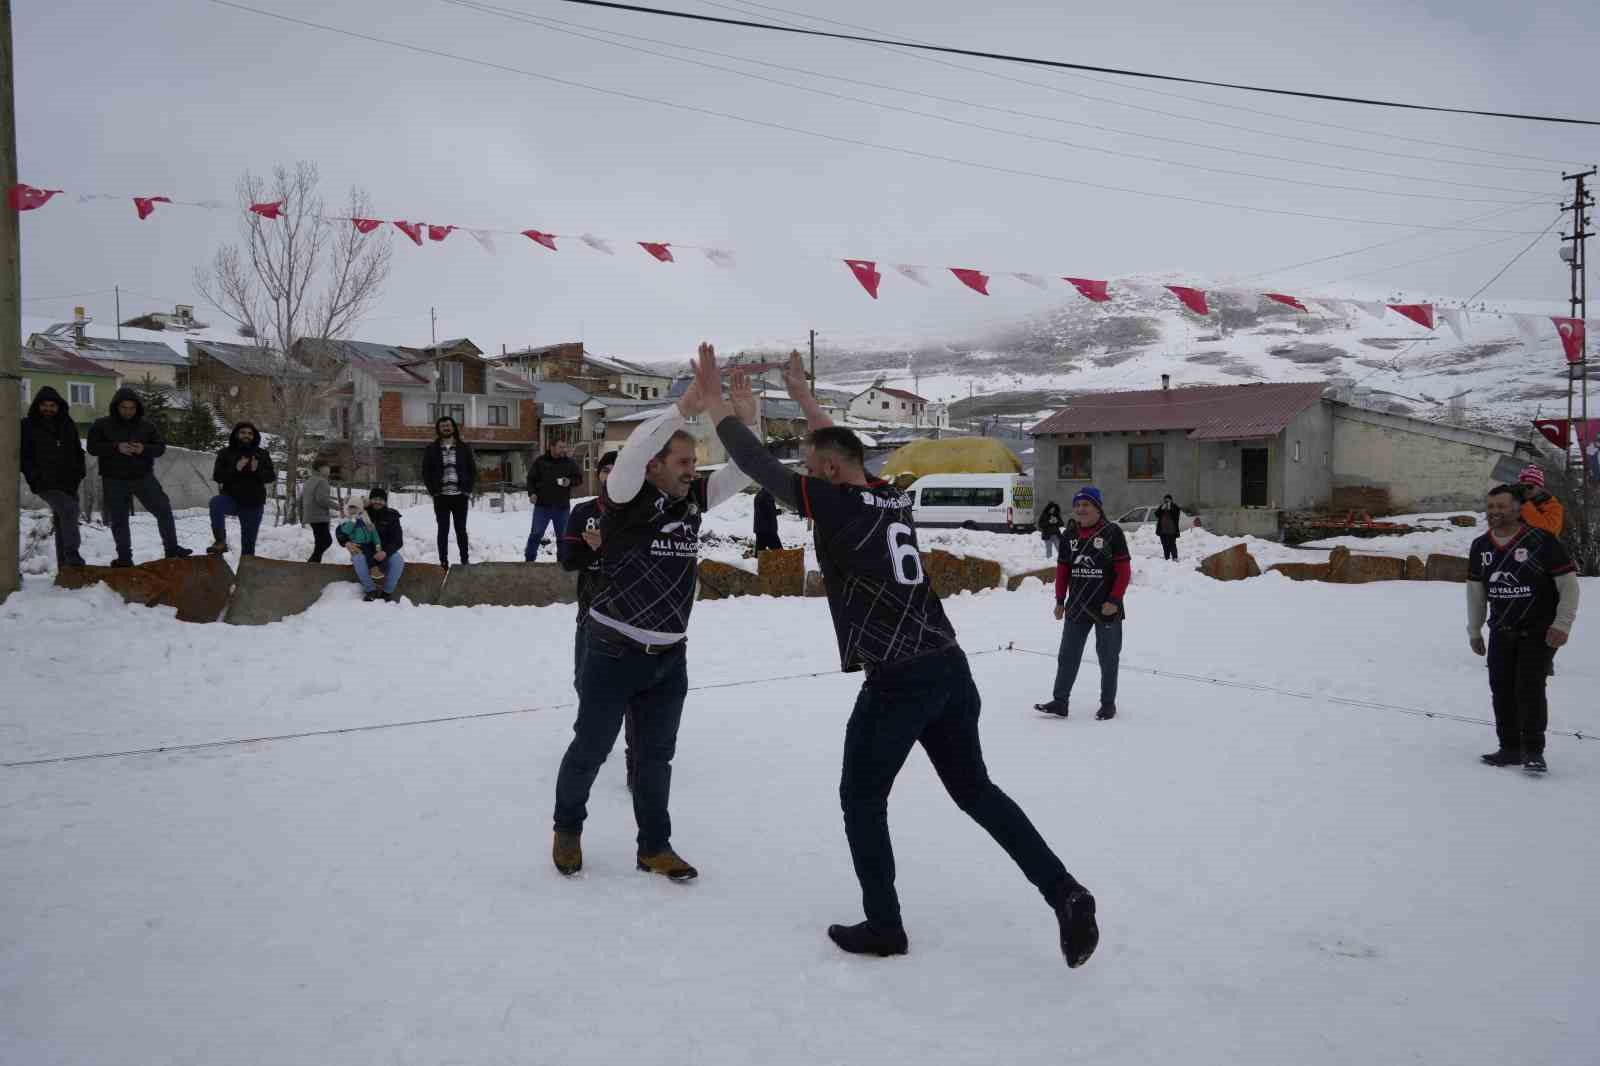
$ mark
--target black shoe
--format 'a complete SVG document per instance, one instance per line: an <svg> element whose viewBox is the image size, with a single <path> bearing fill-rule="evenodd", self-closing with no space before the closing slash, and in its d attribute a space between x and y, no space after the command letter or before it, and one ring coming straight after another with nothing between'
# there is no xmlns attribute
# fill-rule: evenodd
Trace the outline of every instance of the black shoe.
<svg viewBox="0 0 1600 1066"><path fill-rule="evenodd" d="M133 560L126 558L114 558L109 565L113 568L129 568L134 565Z"/></svg>
<svg viewBox="0 0 1600 1066"><path fill-rule="evenodd" d="M1116 715L1116 708L1114 704L1107 704L1100 707L1096 715L1096 720L1108 720L1113 719Z"/></svg>
<svg viewBox="0 0 1600 1066"><path fill-rule="evenodd" d="M365 593L363 597L363 601L368 603L377 601L383 597L383 594L378 591L374 590Z"/></svg>
<svg viewBox="0 0 1600 1066"><path fill-rule="evenodd" d="M1068 703L1052 700L1051 701L1034 705L1034 710L1060 718L1068 718Z"/></svg>
<svg viewBox="0 0 1600 1066"><path fill-rule="evenodd" d="M387 603L397 603L399 598L397 594L389 593L385 592L380 594L382 600Z"/></svg>
<svg viewBox="0 0 1600 1066"><path fill-rule="evenodd" d="M207 547L206 553L210 555L224 555L230 550L225 541L218 541Z"/></svg>
<svg viewBox="0 0 1600 1066"><path fill-rule="evenodd" d="M1522 764L1525 771L1529 773L1542 774L1548 772L1548 767L1544 758L1542 755L1534 755L1527 758Z"/></svg>
<svg viewBox="0 0 1600 1066"><path fill-rule="evenodd" d="M839 948L849 953L886 957L906 954L908 950L908 939L903 929L881 929L864 921L855 925L847 926L835 924L828 927L828 936Z"/></svg>
<svg viewBox="0 0 1600 1066"><path fill-rule="evenodd" d="M1054 908L1058 917L1060 948L1070 968L1076 968L1087 962L1097 946L1099 938L1094 897L1083 886L1074 884L1060 891Z"/></svg>
<svg viewBox="0 0 1600 1066"><path fill-rule="evenodd" d="M189 557L193 554L192 550L179 546L165 552L164 557L168 559L181 558Z"/></svg>
<svg viewBox="0 0 1600 1066"><path fill-rule="evenodd" d="M64 565L68 567L81 568L88 565L81 556L76 556L66 561Z"/></svg>
<svg viewBox="0 0 1600 1066"><path fill-rule="evenodd" d="M1485 764L1498 767L1515 766L1523 765L1524 759L1522 752L1505 749L1501 749L1495 752L1482 755L1480 760Z"/></svg>
<svg viewBox="0 0 1600 1066"><path fill-rule="evenodd" d="M440 564L443 570L448 573L451 564L446 560L441 560Z"/></svg>

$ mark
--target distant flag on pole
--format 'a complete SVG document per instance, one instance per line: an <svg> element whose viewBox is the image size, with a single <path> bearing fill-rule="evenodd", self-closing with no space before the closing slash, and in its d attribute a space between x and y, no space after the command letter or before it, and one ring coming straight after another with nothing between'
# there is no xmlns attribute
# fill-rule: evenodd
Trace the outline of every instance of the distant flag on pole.
<svg viewBox="0 0 1600 1066"><path fill-rule="evenodd" d="M1584 360L1585 340L1585 324L1583 319L1554 317L1552 320L1560 337L1568 363L1575 364Z"/></svg>

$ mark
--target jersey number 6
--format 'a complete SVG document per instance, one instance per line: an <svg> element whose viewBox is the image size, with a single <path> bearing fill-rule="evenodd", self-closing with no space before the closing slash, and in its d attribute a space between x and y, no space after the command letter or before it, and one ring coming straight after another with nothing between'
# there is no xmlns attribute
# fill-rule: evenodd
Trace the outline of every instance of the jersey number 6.
<svg viewBox="0 0 1600 1066"><path fill-rule="evenodd" d="M892 523L887 528L888 547L893 558L893 568L896 580L903 585L920 585L924 579L924 573L919 553L913 541L914 533L910 527L902 523Z"/></svg>

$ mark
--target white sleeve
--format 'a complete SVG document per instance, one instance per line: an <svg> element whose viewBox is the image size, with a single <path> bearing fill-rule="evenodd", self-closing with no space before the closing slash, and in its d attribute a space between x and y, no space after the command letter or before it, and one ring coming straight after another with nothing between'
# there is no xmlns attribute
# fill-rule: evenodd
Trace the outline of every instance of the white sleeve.
<svg viewBox="0 0 1600 1066"><path fill-rule="evenodd" d="M643 486L647 465L665 446L675 432L688 424L673 403L639 425L626 440L607 480L604 494L613 502L623 504L633 500Z"/></svg>
<svg viewBox="0 0 1600 1066"><path fill-rule="evenodd" d="M1553 627L1570 634L1578 611L1580 595L1580 583L1576 572L1571 572L1554 578L1559 596L1559 601Z"/></svg>
<svg viewBox="0 0 1600 1066"><path fill-rule="evenodd" d="M741 469L731 458L724 465L709 476L707 487L707 509L716 507L739 494L752 482L752 478Z"/></svg>

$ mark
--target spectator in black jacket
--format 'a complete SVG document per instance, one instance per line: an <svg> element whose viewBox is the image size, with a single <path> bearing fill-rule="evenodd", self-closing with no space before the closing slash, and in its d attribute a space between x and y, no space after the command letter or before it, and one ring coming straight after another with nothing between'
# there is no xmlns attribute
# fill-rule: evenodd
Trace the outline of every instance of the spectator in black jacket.
<svg viewBox="0 0 1600 1066"><path fill-rule="evenodd" d="M778 531L778 508L776 499L771 492L763 488L755 497L753 530L756 551L781 550L783 546Z"/></svg>
<svg viewBox="0 0 1600 1066"><path fill-rule="evenodd" d="M1163 548L1164 559L1178 561L1177 542L1181 528L1181 516L1182 508L1176 504L1171 495L1165 495L1155 514L1155 530Z"/></svg>
<svg viewBox="0 0 1600 1066"><path fill-rule="evenodd" d="M77 428L70 416L69 406L51 386L44 386L37 392L21 425L20 460L22 474L31 492L46 502L54 517L57 568L86 565L80 553L78 489L86 473L86 464Z"/></svg>
<svg viewBox="0 0 1600 1066"><path fill-rule="evenodd" d="M126 386L115 391L109 414L93 423L88 434L88 452L96 456L103 487L105 516L111 527L117 552L112 567L133 566L129 525L130 500L137 499L156 518L166 558L185 558L193 553L179 544L170 502L154 473L154 462L167 448L158 425L144 417L144 406L136 391Z"/></svg>
<svg viewBox="0 0 1600 1066"><path fill-rule="evenodd" d="M1036 526L1045 546L1045 558L1052 558L1059 548L1060 535L1064 522L1058 502L1050 501L1045 506L1036 522Z"/></svg>
<svg viewBox="0 0 1600 1066"><path fill-rule="evenodd" d="M255 556L257 536L262 519L268 485L275 485L276 475L270 455L262 445L257 428L251 422L240 422L232 429L228 445L218 452L214 466L213 477L222 491L210 499L209 507L214 543L207 549L208 553L220 555L227 552L225 517L233 515L239 518L242 556Z"/></svg>
<svg viewBox="0 0 1600 1066"><path fill-rule="evenodd" d="M365 509L365 518L377 536L378 546L371 553L370 562L359 541L347 534L347 524L342 524L336 534L339 543L349 550L352 564L365 592L365 600L369 602L379 599L392 602L405 565L402 553L404 540L399 513L387 506L388 497L385 489L378 487L369 492ZM385 588L379 592L371 574L372 563L382 567Z"/></svg>
<svg viewBox="0 0 1600 1066"><path fill-rule="evenodd" d="M450 527L453 520L461 565L469 564L467 519L471 496L476 480L476 459L470 444L462 438L457 424L452 416L443 416L436 421L436 438L424 451L422 462L423 481L432 498L436 518L439 561L445 569L449 568L448 554Z"/></svg>
<svg viewBox="0 0 1600 1066"><path fill-rule="evenodd" d="M557 545L565 534L570 512L570 500L573 488L583 477L576 462L568 456L568 443L559 439L552 442L546 452L535 460L528 474L527 485L533 508L532 526L525 548L525 561L534 562L546 530L554 525Z"/></svg>

